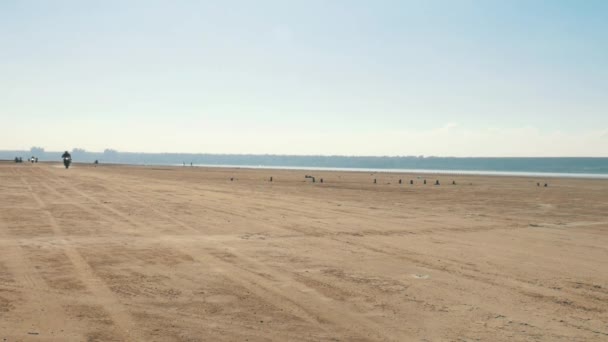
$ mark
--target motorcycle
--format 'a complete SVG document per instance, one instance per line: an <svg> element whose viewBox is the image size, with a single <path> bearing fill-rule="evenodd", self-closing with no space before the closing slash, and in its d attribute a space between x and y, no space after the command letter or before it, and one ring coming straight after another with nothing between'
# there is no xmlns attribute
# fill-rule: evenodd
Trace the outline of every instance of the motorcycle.
<svg viewBox="0 0 608 342"><path fill-rule="evenodd" d="M73 160L69 157L64 157L63 160L64 165L66 169L68 169L72 161Z"/></svg>

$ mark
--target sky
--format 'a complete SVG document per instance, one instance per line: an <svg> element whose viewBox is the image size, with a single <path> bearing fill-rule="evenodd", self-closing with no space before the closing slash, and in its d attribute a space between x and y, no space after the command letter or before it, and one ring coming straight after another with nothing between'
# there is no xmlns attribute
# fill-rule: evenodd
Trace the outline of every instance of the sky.
<svg viewBox="0 0 608 342"><path fill-rule="evenodd" d="M309 0L301 1L159 1L1 0L0 9L0 150L27 149L37 145L55 151L77 148L100 152L107 148L135 152L238 153L340 155L529 156L608 156L608 0L573 1L406 1Z"/></svg>

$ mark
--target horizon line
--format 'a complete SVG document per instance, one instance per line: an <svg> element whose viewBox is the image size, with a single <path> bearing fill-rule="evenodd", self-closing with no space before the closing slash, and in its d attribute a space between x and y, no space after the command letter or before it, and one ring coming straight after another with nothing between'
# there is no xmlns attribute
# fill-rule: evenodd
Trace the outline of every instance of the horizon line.
<svg viewBox="0 0 608 342"><path fill-rule="evenodd" d="M593 158L608 158L608 155L604 156L517 156L453 156L431 155L358 155L336 154L288 154L266 153L231 153L209 152L145 152L121 151L107 148L115 153L134 154L158 154L191 155L206 155L245 156L274 156L297 157L333 157L366 158L447 158L486 158L490 159L509 158ZM106 151L91 151L79 148L73 148L68 152L74 152L74 149L81 149L79 152L100 154L104 154ZM0 152L30 152L31 148L27 150L16 150L0 149ZM44 153L62 153L63 151L46 150L42 148ZM41 148L39 147L31 147L34 148Z"/></svg>

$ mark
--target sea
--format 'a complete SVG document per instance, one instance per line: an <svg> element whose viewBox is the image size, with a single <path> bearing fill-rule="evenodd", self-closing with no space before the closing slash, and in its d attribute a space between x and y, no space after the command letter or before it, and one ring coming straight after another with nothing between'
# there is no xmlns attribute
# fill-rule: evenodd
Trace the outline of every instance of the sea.
<svg viewBox="0 0 608 342"><path fill-rule="evenodd" d="M462 170L440 169L404 169L382 168L351 168L329 167L285 166L244 165L221 165L209 164L205 165L197 164L189 164L185 166L213 168L230 168L253 169L286 170L326 171L364 172L375 173L397 173L418 174L433 175L431 174L444 175L476 175L499 176L528 177L555 178L580 178L603 179L608 179L608 174L586 173L568 173L546 172L499 171L485 170ZM169 166L184 166L184 164L172 164Z"/></svg>
<svg viewBox="0 0 608 342"><path fill-rule="evenodd" d="M144 153L120 152L109 150L105 152L90 152L82 150L73 150L72 155L76 167L79 163L91 163L97 160L101 163L168 166L220 167L232 167L239 168L342 171L437 174L555 177L564 177L608 179L608 157L511 157L506 158L478 157L463 158L453 157L409 156L319 156L281 155L227 154ZM60 161L62 152L53 152L41 150L29 151L0 151L0 159L10 160L21 156L25 162L29 156L36 156L41 161Z"/></svg>

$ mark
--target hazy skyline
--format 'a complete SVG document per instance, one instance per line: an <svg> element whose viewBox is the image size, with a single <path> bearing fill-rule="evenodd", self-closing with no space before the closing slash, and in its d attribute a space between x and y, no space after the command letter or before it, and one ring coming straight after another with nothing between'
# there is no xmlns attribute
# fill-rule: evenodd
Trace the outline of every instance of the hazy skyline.
<svg viewBox="0 0 608 342"><path fill-rule="evenodd" d="M4 129L0 137L0 149L26 149L38 145L50 150L81 148L97 152L110 148L122 151L145 152L475 156L608 156L608 2L602 1L242 1L102 1L7 1L0 1L0 121Z"/></svg>

